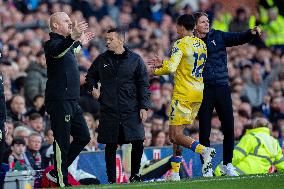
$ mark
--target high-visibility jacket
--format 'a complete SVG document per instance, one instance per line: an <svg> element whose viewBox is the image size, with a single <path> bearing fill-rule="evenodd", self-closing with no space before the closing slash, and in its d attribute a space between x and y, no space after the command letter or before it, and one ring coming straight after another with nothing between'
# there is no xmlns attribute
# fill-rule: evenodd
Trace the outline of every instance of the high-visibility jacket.
<svg viewBox="0 0 284 189"><path fill-rule="evenodd" d="M253 174L268 173L271 166L275 166L276 169L281 172L284 172L284 159L281 148L277 140L270 136L270 130L266 127L262 127L258 128L247 130L245 135L241 139L237 146L235 148L233 153L233 157L232 164L236 167L238 174ZM215 171L215 175L220 175L219 165Z"/></svg>
<svg viewBox="0 0 284 189"><path fill-rule="evenodd" d="M276 19L263 26L263 30L267 33L267 38L265 39L265 43L267 46L278 45L284 45L284 17L283 17L280 15L278 15Z"/></svg>
<svg viewBox="0 0 284 189"><path fill-rule="evenodd" d="M220 20L214 19L212 25L212 29L220 30L226 32L229 30L229 25L232 19L232 16L230 14L226 13L225 13L221 15Z"/></svg>

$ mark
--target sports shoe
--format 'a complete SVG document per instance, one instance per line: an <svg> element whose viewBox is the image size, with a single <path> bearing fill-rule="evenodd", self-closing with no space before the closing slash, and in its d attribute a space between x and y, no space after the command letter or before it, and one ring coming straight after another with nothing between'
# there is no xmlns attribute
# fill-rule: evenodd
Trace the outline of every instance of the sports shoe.
<svg viewBox="0 0 284 189"><path fill-rule="evenodd" d="M202 168L203 177L213 177L213 172L214 172L212 168L212 166L211 164L211 168L206 169L206 167L203 172L203 170Z"/></svg>
<svg viewBox="0 0 284 189"><path fill-rule="evenodd" d="M142 182L141 175L137 174L133 175L131 175L129 179L130 182Z"/></svg>
<svg viewBox="0 0 284 189"><path fill-rule="evenodd" d="M239 176L238 172L237 172L235 167L230 163L226 164L228 165L222 165L221 164L220 169L222 176Z"/></svg>
<svg viewBox="0 0 284 189"><path fill-rule="evenodd" d="M172 172L172 174L170 180L173 181L180 181L180 177L179 173Z"/></svg>
<svg viewBox="0 0 284 189"><path fill-rule="evenodd" d="M51 181L55 183L57 183L57 179L55 170L53 169L51 170L50 171L46 173L47 178Z"/></svg>
<svg viewBox="0 0 284 189"><path fill-rule="evenodd" d="M214 148L205 147L202 151L202 153L201 154L204 162L202 166L202 172L204 177L213 177L213 173L212 164L211 162L213 157L215 156L216 152Z"/></svg>

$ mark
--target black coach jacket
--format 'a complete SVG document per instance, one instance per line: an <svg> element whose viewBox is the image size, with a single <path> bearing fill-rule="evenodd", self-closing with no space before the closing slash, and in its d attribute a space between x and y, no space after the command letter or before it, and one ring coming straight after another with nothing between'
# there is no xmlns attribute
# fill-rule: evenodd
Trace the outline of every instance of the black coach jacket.
<svg viewBox="0 0 284 189"><path fill-rule="evenodd" d="M203 80L205 85L228 85L229 81L227 65L227 56L226 47L230 47L244 44L251 41L254 37L250 30L243 32L224 32L217 30L211 29L209 33L202 39L205 43L207 47L207 57L205 65L203 71Z"/></svg>
<svg viewBox="0 0 284 189"><path fill-rule="evenodd" d="M46 84L45 101L56 100L69 100L74 99L78 100L80 96L80 79L77 61L75 55L76 48L81 44L75 41L69 36L65 37L56 33L50 32L50 39L44 45L44 49L46 58L47 68L47 75L48 79Z"/></svg>
<svg viewBox="0 0 284 189"><path fill-rule="evenodd" d="M140 109L148 109L150 104L149 99L149 85L148 76L145 64L140 56L129 49L125 47L125 52L121 55L115 55L112 51L107 51L97 57L88 71L86 78L86 86L90 92L94 86L97 88L97 83L101 82L100 96L98 100L100 104L100 124L98 130L98 141L101 143L120 143L121 139L127 142L135 140L144 140L144 129L140 117Z"/></svg>

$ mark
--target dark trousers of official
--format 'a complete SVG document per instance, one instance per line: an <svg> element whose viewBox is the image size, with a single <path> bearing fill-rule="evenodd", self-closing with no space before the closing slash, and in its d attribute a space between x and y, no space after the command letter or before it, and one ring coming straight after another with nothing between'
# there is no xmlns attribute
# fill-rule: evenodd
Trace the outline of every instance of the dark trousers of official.
<svg viewBox="0 0 284 189"><path fill-rule="evenodd" d="M199 139L201 144L210 147L210 141L209 139L211 131L211 123L212 115L214 108L215 108L219 118L221 122L221 128L223 132L224 137L223 146L223 164L227 164L232 162L233 153L234 145L234 121L232 104L231 93L230 87L228 85L222 86L208 86L206 85L204 89L203 96L203 100L198 114L199 122Z"/></svg>
<svg viewBox="0 0 284 189"><path fill-rule="evenodd" d="M54 164L59 186L62 187L69 183L67 178L68 174L68 168L83 149L90 141L90 136L88 128L81 109L77 101L69 100L63 100L61 101L50 101L46 102L47 111L50 115L51 127L55 140L53 144L54 152ZM73 138L73 140L70 145L70 134Z"/></svg>
<svg viewBox="0 0 284 189"><path fill-rule="evenodd" d="M0 133L1 131L0 135L2 135L0 141L0 189L2 189L4 184L5 175L5 171L3 170L2 169L2 164L3 158L5 151L5 138L4 121L4 117L3 119L1 114L0 117L1 115L0 126ZM0 108L2 108L2 102L0 102L1 103ZM0 111L2 111L1 109Z"/></svg>
<svg viewBox="0 0 284 189"><path fill-rule="evenodd" d="M116 156L117 144L113 143L107 143L105 149L105 158L107 174L109 183L116 183ZM137 175L139 172L141 161L142 156L144 147L143 146L143 141L141 140L138 140L134 141L129 142L132 144L131 159L131 176Z"/></svg>
<svg viewBox="0 0 284 189"><path fill-rule="evenodd" d="M0 189L4 188L3 187L5 176L5 172L6 171L2 170L2 164L3 158L5 151L5 128L4 124L6 116L6 107L5 102L4 89L2 77L0 79Z"/></svg>

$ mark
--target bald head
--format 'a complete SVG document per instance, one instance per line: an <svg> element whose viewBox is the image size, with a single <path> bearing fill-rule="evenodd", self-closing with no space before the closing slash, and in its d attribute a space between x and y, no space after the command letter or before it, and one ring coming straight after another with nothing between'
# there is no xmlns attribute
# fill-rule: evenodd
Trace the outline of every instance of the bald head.
<svg viewBox="0 0 284 189"><path fill-rule="evenodd" d="M57 24L60 22L60 18L63 16L64 17L65 15L69 16L64 12L56 12L52 14L49 19L49 26L52 31L53 31L54 27L54 23L58 23Z"/></svg>
<svg viewBox="0 0 284 189"><path fill-rule="evenodd" d="M72 23L70 17L64 12L54 12L50 17L49 22L49 26L51 31L62 35L65 36L70 35L72 31Z"/></svg>
<svg viewBox="0 0 284 189"><path fill-rule="evenodd" d="M269 123L267 119L266 118L262 118L258 117L260 118L255 118L253 121L253 128L266 127L270 126L269 125Z"/></svg>

